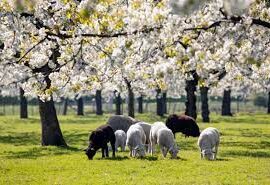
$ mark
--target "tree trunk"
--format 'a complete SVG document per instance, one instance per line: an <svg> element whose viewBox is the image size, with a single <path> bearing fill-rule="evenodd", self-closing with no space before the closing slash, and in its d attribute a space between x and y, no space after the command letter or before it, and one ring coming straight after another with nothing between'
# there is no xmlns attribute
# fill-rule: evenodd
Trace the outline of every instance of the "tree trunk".
<svg viewBox="0 0 270 185"><path fill-rule="evenodd" d="M163 107L163 113L166 114L167 114L167 94L165 91L162 95Z"/></svg>
<svg viewBox="0 0 270 185"><path fill-rule="evenodd" d="M232 116L231 109L231 90L224 90L224 92L222 104L222 116Z"/></svg>
<svg viewBox="0 0 270 185"><path fill-rule="evenodd" d="M158 88L156 91L157 95L156 93L156 101L157 107L156 111L158 116L164 116L163 100L163 98L161 93L161 89Z"/></svg>
<svg viewBox="0 0 270 185"><path fill-rule="evenodd" d="M200 88L201 98L201 113L203 122L208 122L206 123L210 122L209 114L210 114L208 103L208 92L209 88L207 87L202 87Z"/></svg>
<svg viewBox="0 0 270 185"><path fill-rule="evenodd" d="M115 100L116 108L116 115L121 115L122 114L121 107L122 101L120 93L116 96L116 102Z"/></svg>
<svg viewBox="0 0 270 185"><path fill-rule="evenodd" d="M267 113L270 114L270 92L268 92L268 104Z"/></svg>
<svg viewBox="0 0 270 185"><path fill-rule="evenodd" d="M61 114L66 115L67 115L68 103L69 99L68 101L68 98L65 98L64 101L63 109L63 113Z"/></svg>
<svg viewBox="0 0 270 185"><path fill-rule="evenodd" d="M135 117L134 104L134 95L131 85L130 81L128 81L125 77L126 86L127 84L128 94L128 103L127 101L128 105L128 115L133 118Z"/></svg>
<svg viewBox="0 0 270 185"><path fill-rule="evenodd" d="M26 97L24 95L24 91L21 87L20 90L20 118L24 119L28 118L28 105Z"/></svg>
<svg viewBox="0 0 270 185"><path fill-rule="evenodd" d="M186 82L186 86L185 88L187 96L186 97L187 99L185 104L186 106L185 114L194 118L195 119L197 118L196 101L196 97L195 93L196 91L196 87L198 83L199 82L195 79L193 80L187 80Z"/></svg>
<svg viewBox="0 0 270 185"><path fill-rule="evenodd" d="M102 104L102 97L101 90L97 90L96 93L95 99L96 103L96 115L103 115Z"/></svg>
<svg viewBox="0 0 270 185"><path fill-rule="evenodd" d="M81 96L77 101L77 115L83 116L84 114L84 110L83 99Z"/></svg>
<svg viewBox="0 0 270 185"><path fill-rule="evenodd" d="M138 97L137 101L138 99L138 113L142 114L143 112L143 96L139 96L141 97Z"/></svg>
<svg viewBox="0 0 270 185"><path fill-rule="evenodd" d="M51 96L51 100L44 102L43 101L39 99L39 109L42 127L42 139L41 144L44 146L52 145L57 146L67 146L67 145L64 139L59 125L53 99Z"/></svg>

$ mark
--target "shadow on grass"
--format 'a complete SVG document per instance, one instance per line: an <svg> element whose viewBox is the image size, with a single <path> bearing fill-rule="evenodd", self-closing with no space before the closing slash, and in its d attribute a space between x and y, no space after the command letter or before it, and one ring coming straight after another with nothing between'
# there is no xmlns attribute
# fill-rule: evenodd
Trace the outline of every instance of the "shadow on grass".
<svg viewBox="0 0 270 185"><path fill-rule="evenodd" d="M230 161L232 159L224 158L219 158L217 157L215 161Z"/></svg>
<svg viewBox="0 0 270 185"><path fill-rule="evenodd" d="M235 141L236 142L230 141L225 141L227 142L222 142L222 146L231 147L242 147L248 149L266 149L270 148L270 142L266 141L255 142L251 142Z"/></svg>
<svg viewBox="0 0 270 185"><path fill-rule="evenodd" d="M224 117L220 116L214 117L212 118L211 123L218 123L222 122L231 123L236 123L253 124L269 124L270 122L269 117L267 115L263 117L254 117L254 115L252 114L248 115L244 116L246 117L239 117L236 115L232 117Z"/></svg>
<svg viewBox="0 0 270 185"><path fill-rule="evenodd" d="M138 159L144 160L153 161L157 161L158 159L158 157L156 156L146 156L142 158L140 158Z"/></svg>
<svg viewBox="0 0 270 185"><path fill-rule="evenodd" d="M83 150L73 147L45 147L39 146L41 147L36 147L28 149L29 150L19 151L12 151L4 152L5 157L9 159L15 159L19 158L26 159L34 159L45 156L65 155L70 154L76 152L82 151Z"/></svg>
<svg viewBox="0 0 270 185"><path fill-rule="evenodd" d="M243 157L247 157L262 158L270 158L270 152L260 151L240 151L234 150L236 151L226 151L222 152L222 154L220 155L224 156Z"/></svg>
<svg viewBox="0 0 270 185"><path fill-rule="evenodd" d="M119 161L127 160L130 159L126 156L117 156L115 157L101 158L97 158L97 160L106 160Z"/></svg>
<svg viewBox="0 0 270 185"><path fill-rule="evenodd" d="M89 133L85 132L81 133L73 132L64 132L64 137L66 141L69 145L79 145L77 144L84 145L88 145L88 143Z"/></svg>
<svg viewBox="0 0 270 185"><path fill-rule="evenodd" d="M0 143L11 144L16 146L29 145L36 145L40 144L40 135L38 133L34 132L25 132L21 133L9 132L8 135L0 136Z"/></svg>

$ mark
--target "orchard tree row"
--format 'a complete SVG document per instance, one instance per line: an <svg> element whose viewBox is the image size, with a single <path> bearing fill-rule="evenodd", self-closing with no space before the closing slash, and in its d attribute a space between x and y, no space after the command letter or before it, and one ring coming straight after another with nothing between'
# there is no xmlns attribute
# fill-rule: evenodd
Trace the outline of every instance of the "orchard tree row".
<svg viewBox="0 0 270 185"><path fill-rule="evenodd" d="M26 95L38 97L40 114L42 126L42 145L66 145L61 132L54 105L54 98L75 96L87 93L95 93L102 90L104 94L114 94L119 97L117 101L121 101L121 95L128 97L129 115L134 116L134 97L151 96L155 92L158 100L157 105L162 104L162 97L170 94L179 95L185 90L187 99L186 106L186 114L196 118L196 91L198 86L207 107L207 92L213 88L220 87L224 90L224 95L229 97L231 91L238 90L248 87L250 91L269 91L270 63L270 12L268 0L81 0L1 0L0 5L0 63L0 84L4 88L17 86L21 87Z"/></svg>

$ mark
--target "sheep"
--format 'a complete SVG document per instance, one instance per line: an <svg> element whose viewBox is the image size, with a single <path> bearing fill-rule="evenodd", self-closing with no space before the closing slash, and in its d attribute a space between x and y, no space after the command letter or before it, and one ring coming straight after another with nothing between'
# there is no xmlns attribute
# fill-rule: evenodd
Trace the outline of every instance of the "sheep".
<svg viewBox="0 0 270 185"><path fill-rule="evenodd" d="M99 127L94 131L90 134L89 139L89 144L88 148L84 150L89 160L92 160L98 149L102 148L102 158L107 157L109 157L109 155L107 143L110 142L113 152L113 157L115 157L115 135L111 126L106 124Z"/></svg>
<svg viewBox="0 0 270 185"><path fill-rule="evenodd" d="M127 131L131 125L135 124L137 121L131 117L122 115L114 115L112 116L108 119L107 124L108 124L112 127L114 132L117 130L123 130L124 132L128 132Z"/></svg>
<svg viewBox="0 0 270 185"><path fill-rule="evenodd" d="M196 122L192 117L185 115L177 116L179 115L173 114L168 117L166 121L166 126L170 129L171 129L175 138L175 133L179 132L183 133L186 137L190 136L197 137L200 135L200 131L198 126Z"/></svg>
<svg viewBox="0 0 270 185"><path fill-rule="evenodd" d="M163 128L167 128L165 124L162 122L154 122L156 123L152 124L150 131L150 137L149 135L150 141L150 151L151 155L153 155L155 148L155 144L157 144L157 136L158 130Z"/></svg>
<svg viewBox="0 0 270 185"><path fill-rule="evenodd" d="M145 156L144 145L146 141L146 137L143 128L139 125L131 125L127 132L127 136L126 145L129 147L130 151L130 157L137 157L135 156L143 157Z"/></svg>
<svg viewBox="0 0 270 185"><path fill-rule="evenodd" d="M166 157L168 151L171 154L172 158L177 158L178 151L179 151L176 144L174 140L174 136L171 130L167 128L162 128L158 130L157 135L157 143L158 143L161 150L164 158Z"/></svg>
<svg viewBox="0 0 270 185"><path fill-rule="evenodd" d="M219 131L215 128L211 127L204 129L201 133L198 139L198 145L200 149L201 155L201 159L205 158L209 160L215 160L217 155L219 143L220 143L220 135Z"/></svg>
<svg viewBox="0 0 270 185"><path fill-rule="evenodd" d="M150 153L150 146L149 148L150 142L150 136L149 138L150 134L151 124L144 122L139 122L137 123L136 124L136 125L140 125L143 129L146 136L146 143L145 143L147 147L148 153Z"/></svg>
<svg viewBox="0 0 270 185"><path fill-rule="evenodd" d="M125 148L127 136L125 132L122 130L117 130L116 132L115 130L115 135L116 139L115 146L116 151L118 151L118 148L120 145L122 153L124 150L125 152Z"/></svg>

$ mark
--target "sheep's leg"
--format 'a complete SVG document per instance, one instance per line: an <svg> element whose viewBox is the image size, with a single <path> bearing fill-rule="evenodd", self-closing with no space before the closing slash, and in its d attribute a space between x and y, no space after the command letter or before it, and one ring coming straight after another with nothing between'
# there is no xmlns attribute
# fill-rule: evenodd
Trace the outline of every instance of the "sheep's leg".
<svg viewBox="0 0 270 185"><path fill-rule="evenodd" d="M134 149L132 149L132 157L136 157L136 150Z"/></svg>
<svg viewBox="0 0 270 185"><path fill-rule="evenodd" d="M200 154L202 160L203 159L202 150L200 150Z"/></svg>
<svg viewBox="0 0 270 185"><path fill-rule="evenodd" d="M117 143L115 143L115 151L118 152L118 150L119 144Z"/></svg>
<svg viewBox="0 0 270 185"><path fill-rule="evenodd" d="M216 158L218 151L218 145L216 145L215 148L214 160L216 160Z"/></svg>
<svg viewBox="0 0 270 185"><path fill-rule="evenodd" d="M165 147L161 147L162 154L165 159L166 156L166 151Z"/></svg>
<svg viewBox="0 0 270 185"><path fill-rule="evenodd" d="M109 157L108 145L107 144L103 147L105 148L105 153L106 157ZM113 145L112 146L113 148Z"/></svg>
<svg viewBox="0 0 270 185"><path fill-rule="evenodd" d="M131 147L129 147L130 153L130 157L132 157L132 152L133 152Z"/></svg>
<svg viewBox="0 0 270 185"><path fill-rule="evenodd" d="M104 153L105 155L105 149L103 145L102 150L102 158L106 157L105 156Z"/></svg>
<svg viewBox="0 0 270 185"><path fill-rule="evenodd" d="M113 151L112 157L115 157L115 151L118 149L115 147L115 143L114 142L110 142L112 149L112 153ZM109 156L109 155L108 154L108 156Z"/></svg>
<svg viewBox="0 0 270 185"><path fill-rule="evenodd" d="M151 155L153 156L154 151L155 147L155 145L156 144L152 143L151 148Z"/></svg>
<svg viewBox="0 0 270 185"><path fill-rule="evenodd" d="M125 147L124 143L121 147L121 151L124 152L125 151Z"/></svg>

